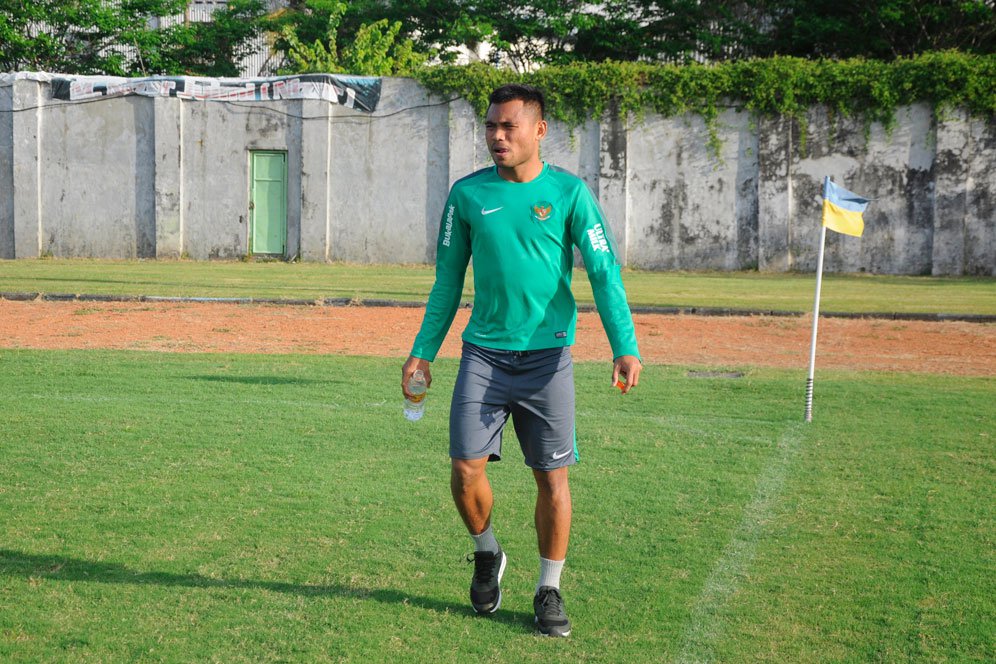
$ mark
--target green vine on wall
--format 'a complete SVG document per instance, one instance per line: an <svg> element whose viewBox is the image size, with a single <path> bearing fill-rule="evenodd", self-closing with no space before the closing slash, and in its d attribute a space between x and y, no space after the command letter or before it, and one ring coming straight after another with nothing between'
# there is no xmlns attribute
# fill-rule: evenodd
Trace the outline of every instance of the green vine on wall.
<svg viewBox="0 0 996 664"><path fill-rule="evenodd" d="M573 128L613 107L624 117L643 118L648 109L668 118L692 112L703 117L710 135L710 148L718 157L720 144L716 123L722 106L734 103L759 116L788 116L800 125L803 140L799 150L805 152L806 114L811 106L823 105L840 116L863 118L867 126L876 121L892 129L897 108L917 102L931 103L939 116L949 109L963 108L975 116L996 116L996 55L974 55L945 50L887 62L867 59L820 60L780 57L704 65L667 65L627 62L580 63L564 66L554 66L523 74L482 64L428 67L416 72L416 78L429 90L442 96L462 96L484 117L489 92L503 83L521 82L539 86L547 96L548 115Z"/></svg>

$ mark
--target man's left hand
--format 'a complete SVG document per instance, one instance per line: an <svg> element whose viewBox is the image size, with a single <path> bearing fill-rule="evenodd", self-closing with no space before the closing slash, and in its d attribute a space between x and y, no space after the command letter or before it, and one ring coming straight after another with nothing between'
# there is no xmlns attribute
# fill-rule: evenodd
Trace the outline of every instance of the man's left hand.
<svg viewBox="0 0 996 664"><path fill-rule="evenodd" d="M642 370L642 363L638 357L631 355L622 355L615 359L613 364L612 385L615 386L622 376L624 384L621 388L622 394L626 394L639 383L639 375Z"/></svg>

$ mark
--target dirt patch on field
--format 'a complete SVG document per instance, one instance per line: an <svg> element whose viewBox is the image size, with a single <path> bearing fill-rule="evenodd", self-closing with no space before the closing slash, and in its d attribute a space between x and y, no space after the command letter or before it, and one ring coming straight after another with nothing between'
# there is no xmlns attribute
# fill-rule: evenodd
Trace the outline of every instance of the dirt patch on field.
<svg viewBox="0 0 996 664"><path fill-rule="evenodd" d="M97 348L185 352L348 354L391 356L403 360L425 313L422 308L243 305L225 303L147 302L61 302L0 300L0 348L87 349ZM817 366L831 368L987 376L996 375L996 325L986 323L821 319ZM634 319L644 361L650 363L731 368L758 366L806 369L808 362L811 317L730 317L636 314ZM609 360L610 351L596 313L580 313L574 357L580 360ZM462 308L439 355L457 358L460 346L459 336L470 312Z"/></svg>

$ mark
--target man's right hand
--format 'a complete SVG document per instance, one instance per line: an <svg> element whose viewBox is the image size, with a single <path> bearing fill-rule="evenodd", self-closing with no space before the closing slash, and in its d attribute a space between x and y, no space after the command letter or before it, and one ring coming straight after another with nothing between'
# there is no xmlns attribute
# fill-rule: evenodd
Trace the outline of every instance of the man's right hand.
<svg viewBox="0 0 996 664"><path fill-rule="evenodd" d="M412 375L416 370L422 370L426 380L427 386L431 386L432 379L431 377L430 362L424 359L413 356L409 356L402 368L402 391L406 399L410 397L407 386Z"/></svg>

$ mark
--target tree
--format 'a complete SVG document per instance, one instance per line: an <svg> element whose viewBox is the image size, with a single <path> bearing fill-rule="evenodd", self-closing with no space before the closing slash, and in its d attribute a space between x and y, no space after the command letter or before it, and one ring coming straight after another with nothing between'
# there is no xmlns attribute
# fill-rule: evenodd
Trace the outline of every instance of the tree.
<svg viewBox="0 0 996 664"><path fill-rule="evenodd" d="M805 57L848 57L861 56L879 59L890 59L935 50L957 49L972 53L987 54L996 52L996 4L991 0L768 0L762 3L769 26L753 48L760 55L781 54Z"/></svg>
<svg viewBox="0 0 996 664"><path fill-rule="evenodd" d="M351 3L343 23L384 18L402 23L401 35L411 38L421 51L437 50L440 61L453 60L456 47L475 47L483 42L492 46L489 61L523 70L547 64L563 64L575 61L613 60L664 62L715 61L780 54L804 57L867 57L885 60L932 50L955 49L982 54L996 52L996 3L992 0L668 0L604 0L595 3L578 0L527 0L515 3L494 0L367 0Z"/></svg>
<svg viewBox="0 0 996 664"><path fill-rule="evenodd" d="M212 76L238 76L238 61L248 53L251 38L258 34L265 9L263 0L231 0L226 7L215 11L210 22L183 22L164 28L151 27L153 18L183 15L188 0L0 0L0 68L7 71L27 69L65 73L122 75L145 74L194 74Z"/></svg>
<svg viewBox="0 0 996 664"><path fill-rule="evenodd" d="M69 73L125 75L137 66L130 52L155 42L154 30L148 27L149 19L183 12L185 0L122 0L115 2L100 0L31 0L0 0L0 65L6 72L26 69Z"/></svg>
<svg viewBox="0 0 996 664"><path fill-rule="evenodd" d="M413 40L417 48L425 52L435 50L440 61L453 61L459 47L474 49L483 42L490 46L489 61L493 64L505 64L523 70L546 64L563 64L575 61L600 61L605 59L683 62L699 59L718 59L739 55L738 46L755 31L748 21L743 20L750 7L746 2L685 0L605 0L595 3L578 0L530 0L514 3L496 0L391 0L383 2L350 3L350 12L362 20L383 16L403 23L402 33Z"/></svg>
<svg viewBox="0 0 996 664"><path fill-rule="evenodd" d="M158 50L146 55L148 59L158 54L159 59L152 62L151 69L160 73L228 77L240 76L239 62L251 53L255 46L253 40L262 30L265 8L263 0L230 0L226 6L213 12L210 21L200 21L178 24L158 33Z"/></svg>
<svg viewBox="0 0 996 664"><path fill-rule="evenodd" d="M402 76L411 74L428 60L428 54L415 50L412 40L399 38L403 23L383 18L352 28L345 28L348 6L337 0L306 0L297 12L274 17L273 26L279 25L281 38L277 43L287 54L288 66L284 68L285 73L323 72L383 76ZM308 37L313 36L318 20L325 20L325 30L308 43Z"/></svg>
<svg viewBox="0 0 996 664"><path fill-rule="evenodd" d="M600 61L610 59L675 62L712 61L736 58L745 55L745 48L757 33L750 4L745 2L686 0L653 1L643 0L615 0L603 4L604 20L591 21L578 32L572 51L575 59Z"/></svg>

